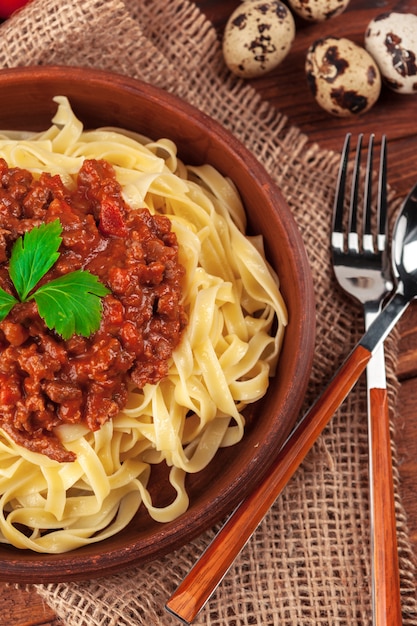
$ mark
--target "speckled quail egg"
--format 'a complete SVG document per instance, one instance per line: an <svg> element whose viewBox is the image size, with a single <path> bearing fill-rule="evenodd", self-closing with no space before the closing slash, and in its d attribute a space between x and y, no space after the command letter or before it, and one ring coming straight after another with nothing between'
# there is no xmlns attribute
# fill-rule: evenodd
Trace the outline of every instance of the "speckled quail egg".
<svg viewBox="0 0 417 626"><path fill-rule="evenodd" d="M417 94L417 15L402 13L390 12L379 15L369 23L365 36L365 47L378 64L383 80L392 90L405 94Z"/></svg>
<svg viewBox="0 0 417 626"><path fill-rule="evenodd" d="M279 0L253 0L249 2L243 2L231 15L226 25L223 37L223 52L225 63L234 74L244 78L251 78L263 75L278 66L288 53L290 49L295 36L295 22L290 10Z"/></svg>
<svg viewBox="0 0 417 626"><path fill-rule="evenodd" d="M319 22L327 20L338 15L344 11L348 5L350 0L288 0L288 4L293 11L306 20L313 22Z"/></svg>
<svg viewBox="0 0 417 626"><path fill-rule="evenodd" d="M381 76L375 61L365 49L346 38L328 37L315 41L308 49L305 66L308 83L317 102L324 110L338 117L348 117L364 113L369 110L378 99L381 88Z"/></svg>

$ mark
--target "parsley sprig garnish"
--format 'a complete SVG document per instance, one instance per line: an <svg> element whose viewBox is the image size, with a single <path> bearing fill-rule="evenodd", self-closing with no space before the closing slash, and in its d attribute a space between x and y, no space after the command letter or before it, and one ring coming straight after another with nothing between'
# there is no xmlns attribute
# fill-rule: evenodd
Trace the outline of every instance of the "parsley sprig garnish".
<svg viewBox="0 0 417 626"><path fill-rule="evenodd" d="M4 319L17 303L35 300L39 313L49 329L53 329L65 339L69 339L72 335L77 334L87 337L99 328L102 313L101 298L111 292L99 280L97 276L83 270L76 270L45 283L33 291L40 280L53 266L59 257L58 249L62 241L61 234L63 229L58 218L52 222L35 227L14 242L9 263L9 274L19 299L4 290L0 286L0 322Z"/></svg>

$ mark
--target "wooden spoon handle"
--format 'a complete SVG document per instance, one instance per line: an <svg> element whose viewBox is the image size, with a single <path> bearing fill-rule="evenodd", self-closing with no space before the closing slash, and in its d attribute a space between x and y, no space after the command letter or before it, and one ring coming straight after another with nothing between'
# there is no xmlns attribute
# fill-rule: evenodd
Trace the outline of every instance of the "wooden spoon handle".
<svg viewBox="0 0 417 626"><path fill-rule="evenodd" d="M371 357L371 352L358 344L343 364L324 392L297 425L281 449L271 468L270 472L255 489L235 510L166 604L165 609L186 624L191 624L201 609L210 597L275 500L293 475L321 433L356 382L364 370Z"/></svg>
<svg viewBox="0 0 417 626"><path fill-rule="evenodd" d="M402 622L397 538L396 531L396 525L391 446L387 392L386 388L371 388L369 392L370 430L370 440L371 519L372 531L372 539L374 626L399 626Z"/></svg>

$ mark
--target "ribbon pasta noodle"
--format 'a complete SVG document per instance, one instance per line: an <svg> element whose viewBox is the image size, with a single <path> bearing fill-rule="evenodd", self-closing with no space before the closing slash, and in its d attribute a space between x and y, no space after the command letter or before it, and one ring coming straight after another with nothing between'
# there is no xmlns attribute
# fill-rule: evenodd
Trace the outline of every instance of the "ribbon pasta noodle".
<svg viewBox="0 0 417 626"><path fill-rule="evenodd" d="M28 169L36 177L45 171L59 176L70 188L85 158L104 159L113 165L125 199L132 209L147 207L151 213L162 213L170 219L179 244L179 260L185 268L183 299L189 322L170 361L168 375L155 385L148 384L142 389L131 387L126 407L94 433L81 425L64 424L55 430L65 447L76 454L75 462L61 463L18 445L0 429L0 541L44 553L61 553L115 534L127 525L142 504L158 522L170 521L185 512L189 504L185 483L187 473L199 472L211 461L220 447L233 445L242 438L244 431L244 407L264 396L278 359L287 317L277 278L265 260L261 238L245 236L246 221L243 207L234 185L211 166L187 167L177 158L176 146L168 138L155 141L120 129L108 128L87 131L75 116L67 99L57 95L58 109L50 127L42 133L17 132L0 134L0 154L10 166ZM148 488L152 465L164 462L170 467L169 480L177 495L166 507L154 506Z"/></svg>

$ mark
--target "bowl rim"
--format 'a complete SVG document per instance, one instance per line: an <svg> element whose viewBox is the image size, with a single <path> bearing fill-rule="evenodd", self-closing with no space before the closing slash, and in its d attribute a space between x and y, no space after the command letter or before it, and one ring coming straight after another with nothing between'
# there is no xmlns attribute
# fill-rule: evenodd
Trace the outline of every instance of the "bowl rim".
<svg viewBox="0 0 417 626"><path fill-rule="evenodd" d="M231 154L238 165L256 173L256 184L271 198L271 202L286 209L279 214L279 221L283 226L291 251L300 273L299 289L303 296L305 311L315 312L315 297L311 269L300 231L281 191L255 155L223 125L178 96L141 80L106 70L57 65L53 66L30 66L3 69L0 73L0 90L36 80L38 84L63 81L81 83L90 89L111 87L125 92L127 100L130 96L145 98L159 108L162 99L169 107L175 108L192 120L197 132L204 132L208 125L216 133L216 139ZM217 502L217 511L200 510L198 506L190 514L191 522L198 525L198 533L192 528L178 528L172 523L161 528L146 540L146 545L131 545L125 549L118 548L106 550L102 542L97 543L97 553L94 558L87 553L84 558L83 548L59 555L39 554L0 545L0 580L28 583L86 579L113 573L122 567L146 562L163 555L190 541L202 532L212 526L237 505L241 498L248 495L249 490L243 487L236 498L236 484L230 484L222 493ZM314 355L315 331L315 315L302 314L297 322L304 359L298 371L299 383L298 388L289 390L284 400L284 410L290 406L294 416L300 411L309 379ZM260 465L258 452L254 452L252 468L245 468L244 477L253 469L257 481L261 480L271 466L278 449L273 450L271 444L267 461ZM286 431L280 435L283 442L294 424L289 424ZM208 146L208 158L212 149Z"/></svg>

